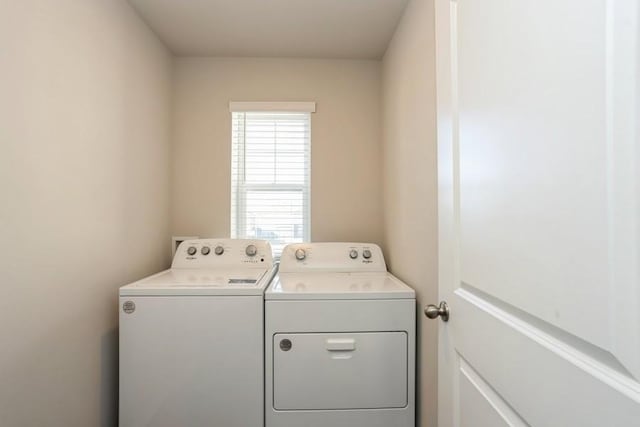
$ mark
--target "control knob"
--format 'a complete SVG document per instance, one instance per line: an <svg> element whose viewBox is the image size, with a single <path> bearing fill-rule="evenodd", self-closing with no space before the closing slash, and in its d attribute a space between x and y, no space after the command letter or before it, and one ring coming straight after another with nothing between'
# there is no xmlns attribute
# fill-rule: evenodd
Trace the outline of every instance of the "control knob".
<svg viewBox="0 0 640 427"><path fill-rule="evenodd" d="M362 254L365 259L370 259L372 255L371 251L368 249L364 249Z"/></svg>
<svg viewBox="0 0 640 427"><path fill-rule="evenodd" d="M295 256L297 260L301 261L305 259L306 257L306 253L304 249L297 249L295 252Z"/></svg>
<svg viewBox="0 0 640 427"><path fill-rule="evenodd" d="M247 246L245 252L247 256L252 257L256 255L257 254L257 250L256 246L252 244L252 245Z"/></svg>
<svg viewBox="0 0 640 427"><path fill-rule="evenodd" d="M224 253L224 249L223 246L219 245L215 247L214 252L217 255L222 255Z"/></svg>
<svg viewBox="0 0 640 427"><path fill-rule="evenodd" d="M192 246L187 249L187 251L188 255L192 256L196 254L197 250L196 247Z"/></svg>
<svg viewBox="0 0 640 427"><path fill-rule="evenodd" d="M207 255L211 252L210 247L206 246L203 246L201 249L201 254L206 256Z"/></svg>
<svg viewBox="0 0 640 427"><path fill-rule="evenodd" d="M358 256L358 251L354 249L352 249L349 253L350 258L352 259L356 259Z"/></svg>

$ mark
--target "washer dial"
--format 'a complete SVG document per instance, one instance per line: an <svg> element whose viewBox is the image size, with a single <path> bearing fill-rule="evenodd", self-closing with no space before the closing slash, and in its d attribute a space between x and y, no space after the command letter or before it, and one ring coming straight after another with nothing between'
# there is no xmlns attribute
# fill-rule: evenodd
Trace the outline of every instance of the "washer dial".
<svg viewBox="0 0 640 427"><path fill-rule="evenodd" d="M245 252L247 256L252 257L256 255L257 254L257 250L256 246L252 244L252 245L247 246Z"/></svg>

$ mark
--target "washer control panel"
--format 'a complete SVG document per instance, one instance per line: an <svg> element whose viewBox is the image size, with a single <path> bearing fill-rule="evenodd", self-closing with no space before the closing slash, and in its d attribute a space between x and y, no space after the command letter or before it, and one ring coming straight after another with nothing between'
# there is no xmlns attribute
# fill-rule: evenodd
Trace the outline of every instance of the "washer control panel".
<svg viewBox="0 0 640 427"><path fill-rule="evenodd" d="M271 246L267 241L251 239L195 239L183 241L176 250L172 264L172 268L210 268L233 267L247 267L254 266L262 268L271 268L273 264L273 258Z"/></svg>
<svg viewBox="0 0 640 427"><path fill-rule="evenodd" d="M335 272L386 272L386 266L382 252L378 245L371 243L322 242L324 243L302 243L286 245L281 255L279 272L299 272L312 271Z"/></svg>

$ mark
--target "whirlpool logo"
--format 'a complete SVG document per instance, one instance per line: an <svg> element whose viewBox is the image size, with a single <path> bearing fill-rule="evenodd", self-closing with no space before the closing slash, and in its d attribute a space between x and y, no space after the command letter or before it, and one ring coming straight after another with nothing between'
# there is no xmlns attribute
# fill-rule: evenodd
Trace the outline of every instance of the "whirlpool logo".
<svg viewBox="0 0 640 427"><path fill-rule="evenodd" d="M130 314L134 312L136 308L136 306L134 302L132 301L127 301L123 303L123 311L128 314Z"/></svg>

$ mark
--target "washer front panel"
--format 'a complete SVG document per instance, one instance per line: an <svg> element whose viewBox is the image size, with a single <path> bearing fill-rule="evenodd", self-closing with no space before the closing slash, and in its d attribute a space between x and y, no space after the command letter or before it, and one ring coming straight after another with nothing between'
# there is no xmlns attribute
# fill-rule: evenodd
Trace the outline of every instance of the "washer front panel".
<svg viewBox="0 0 640 427"><path fill-rule="evenodd" d="M141 426L170 427L182 426L197 427L223 426L228 427L262 426L263 420L263 299L259 296L166 296L162 297L126 296L120 298L120 380L120 427L137 427Z"/></svg>

